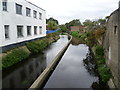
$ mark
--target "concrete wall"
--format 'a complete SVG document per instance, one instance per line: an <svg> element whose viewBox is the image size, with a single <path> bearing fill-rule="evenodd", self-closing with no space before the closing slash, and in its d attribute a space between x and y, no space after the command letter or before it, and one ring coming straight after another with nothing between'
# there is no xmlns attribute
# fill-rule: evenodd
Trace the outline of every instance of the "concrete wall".
<svg viewBox="0 0 120 90"><path fill-rule="evenodd" d="M119 80L118 82L119 77L118 72L119 74L118 69L120 66L118 65L119 61L119 53L120 49L119 48L119 44L120 42L118 42L118 38L120 38L119 34L120 36L120 34L119 19L118 21L119 16L120 12L119 14L119 9L118 9L111 14L107 23L107 28L105 38L104 44L105 52L105 56L107 61L106 62L109 67L110 67L112 74L114 78L113 79L114 82L116 87L119 87L119 82L118 84Z"/></svg>
<svg viewBox="0 0 120 90"><path fill-rule="evenodd" d="M0 36L2 36L2 40L1 39L0 41L3 41L2 42L2 43L0 42L0 46L0 47L8 45L13 44L20 42L21 42L33 39L41 37L46 36L46 18L45 14L46 14L45 10L42 9L24 0L8 0L8 10L6 11L2 11L2 5L0 5L1 7L1 12L2 12L0 16L2 17L2 23L0 23L1 28L0 32ZM10 38L6 40L5 38L4 25L9 25L10 27ZM23 33L24 37L18 38L17 35L17 25L22 25L23 27ZM16 3L22 5L22 15L16 14ZM26 7L30 8L31 10L31 17L26 16ZM31 36L27 36L27 26L31 26L31 31L32 29L31 34L32 34ZM36 10L37 12L37 19L33 18L33 10ZM37 26L37 35L34 35L34 26ZM42 26L42 34L39 33L39 26ZM42 20L39 19L39 12L42 13ZM3 0L0 0L0 4L2 3L1 1Z"/></svg>

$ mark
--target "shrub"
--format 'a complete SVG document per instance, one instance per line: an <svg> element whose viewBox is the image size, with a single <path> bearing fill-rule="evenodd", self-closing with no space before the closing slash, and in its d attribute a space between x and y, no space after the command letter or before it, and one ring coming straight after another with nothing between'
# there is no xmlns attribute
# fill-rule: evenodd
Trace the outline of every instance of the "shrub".
<svg viewBox="0 0 120 90"><path fill-rule="evenodd" d="M95 52L97 56L104 56L104 50L102 46L96 46L95 48Z"/></svg>
<svg viewBox="0 0 120 90"><path fill-rule="evenodd" d="M98 66L98 71L100 76L101 82L102 83L107 83L108 79L109 80L111 76L110 70L106 65L102 64Z"/></svg>
<svg viewBox="0 0 120 90"><path fill-rule="evenodd" d="M29 53L27 52L23 49L18 48L13 50L7 55L8 56L3 57L2 62L2 67L3 69L11 66L14 64L15 64L25 59L29 56Z"/></svg>
<svg viewBox="0 0 120 90"><path fill-rule="evenodd" d="M29 50L33 53L38 53L42 51L44 49L49 45L49 41L46 39L41 39L43 40L39 40L27 43L26 45Z"/></svg>

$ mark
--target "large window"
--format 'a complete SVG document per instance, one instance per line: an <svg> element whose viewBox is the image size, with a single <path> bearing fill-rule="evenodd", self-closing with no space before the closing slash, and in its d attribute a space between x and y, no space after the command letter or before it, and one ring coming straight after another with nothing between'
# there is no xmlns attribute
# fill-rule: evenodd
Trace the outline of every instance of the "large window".
<svg viewBox="0 0 120 90"><path fill-rule="evenodd" d="M27 34L28 36L31 35L31 26L27 26Z"/></svg>
<svg viewBox="0 0 120 90"><path fill-rule="evenodd" d="M17 35L18 39L19 37L23 37L23 26L17 26Z"/></svg>
<svg viewBox="0 0 120 90"><path fill-rule="evenodd" d="M22 14L22 5L16 4L16 14Z"/></svg>
<svg viewBox="0 0 120 90"><path fill-rule="evenodd" d="M37 18L37 11L33 10L33 17L36 18Z"/></svg>
<svg viewBox="0 0 120 90"><path fill-rule="evenodd" d="M9 25L5 25L4 27L5 33L5 39L9 39Z"/></svg>
<svg viewBox="0 0 120 90"><path fill-rule="evenodd" d="M30 17L31 15L31 9L27 8L26 9L26 16Z"/></svg>
<svg viewBox="0 0 120 90"><path fill-rule="evenodd" d="M42 19L42 13L39 13L39 19Z"/></svg>
<svg viewBox="0 0 120 90"><path fill-rule="evenodd" d="M37 26L34 26L34 35L37 35Z"/></svg>
<svg viewBox="0 0 120 90"><path fill-rule="evenodd" d="M40 26L39 29L39 33L42 34L42 26Z"/></svg>
<svg viewBox="0 0 120 90"><path fill-rule="evenodd" d="M7 11L7 0L4 0L2 1L3 11Z"/></svg>

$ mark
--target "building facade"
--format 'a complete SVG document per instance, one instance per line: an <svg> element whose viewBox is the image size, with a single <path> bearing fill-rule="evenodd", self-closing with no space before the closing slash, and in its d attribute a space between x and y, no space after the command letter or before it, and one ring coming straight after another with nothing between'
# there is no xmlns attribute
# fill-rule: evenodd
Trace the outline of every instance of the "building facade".
<svg viewBox="0 0 120 90"><path fill-rule="evenodd" d="M46 14L45 10L44 10L41 8L25 0L0 0L0 47L4 47L10 45L20 43L26 41L27 41L43 37L47 36L46 35L46 18L45 14Z"/></svg>
<svg viewBox="0 0 120 90"><path fill-rule="evenodd" d="M104 41L105 55L107 62L106 62L107 64L110 68L113 78L112 78L114 83L117 88L120 88L120 7L112 13L109 18L107 24L107 28L105 37Z"/></svg>

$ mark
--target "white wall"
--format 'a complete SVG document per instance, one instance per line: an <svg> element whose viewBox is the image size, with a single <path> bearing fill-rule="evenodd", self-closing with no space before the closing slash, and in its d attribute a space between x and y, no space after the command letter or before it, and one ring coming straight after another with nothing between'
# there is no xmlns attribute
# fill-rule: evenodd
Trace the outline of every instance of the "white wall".
<svg viewBox="0 0 120 90"><path fill-rule="evenodd" d="M8 0L8 10L7 12L3 11L2 12L2 32L3 30L2 35L3 39L2 40L2 44L0 41L0 47L3 46L4 46L20 42L33 39L41 37L46 36L46 16L44 15L47 13L43 10L31 4L24 0ZM5 41L4 29L4 25L10 25L10 39L6 40ZM24 37L20 38L17 38L17 25L23 25L23 27ZM33 30L34 26L42 26L42 35L39 34L39 32L38 33L37 35L34 35L34 31ZM15 3L22 5L22 15L16 14L16 5ZM27 26L32 26L32 34L31 36L27 36ZM26 14L26 7L30 8L31 10L31 17L27 17ZM36 10L37 12L37 19L33 18L33 10ZM39 12L42 13L42 20L39 19ZM39 31L39 27L37 28L38 30ZM1 22L0 24L1 26ZM0 33L1 35L1 31Z"/></svg>

